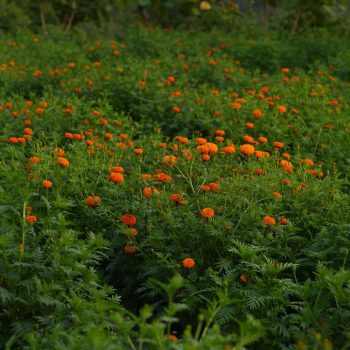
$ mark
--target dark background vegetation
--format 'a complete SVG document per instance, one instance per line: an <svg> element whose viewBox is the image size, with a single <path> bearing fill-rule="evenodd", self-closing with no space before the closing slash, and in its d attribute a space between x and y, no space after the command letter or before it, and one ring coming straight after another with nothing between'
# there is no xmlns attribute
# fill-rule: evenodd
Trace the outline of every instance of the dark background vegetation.
<svg viewBox="0 0 350 350"><path fill-rule="evenodd" d="M0 29L4 31L15 31L27 29L46 32L51 25L61 26L67 32L74 30L96 31L102 29L105 33L122 35L130 24L141 23L151 26L156 24L165 27L175 26L193 28L194 23L204 29L209 29L215 26L228 30L241 27L244 22L245 27L254 26L259 23L266 29L280 29L293 33L314 27L345 28L350 11L350 0L213 0L209 1L189 0L102 0L98 1L82 0L52 0L48 1L28 0L14 1L0 0Z"/></svg>
<svg viewBox="0 0 350 350"><path fill-rule="evenodd" d="M218 31L222 34L228 34L239 41L233 49L236 56L246 68L255 69L269 73L283 67L308 69L316 63L333 67L335 75L343 79L350 79L350 69L346 63L350 57L350 24L350 0L213 0L209 1L191 0L102 0L98 1L82 0L68 0L36 1L28 0L14 1L0 0L0 33L22 34L27 31L39 34L50 35L58 30L70 40L79 40L84 43L87 39L116 38L138 46L140 39L137 28L141 27L151 31L160 27L166 31L177 30L209 32ZM156 44L150 35L148 44L150 49L146 52L152 53ZM141 54L145 54L145 44L142 48Z"/></svg>

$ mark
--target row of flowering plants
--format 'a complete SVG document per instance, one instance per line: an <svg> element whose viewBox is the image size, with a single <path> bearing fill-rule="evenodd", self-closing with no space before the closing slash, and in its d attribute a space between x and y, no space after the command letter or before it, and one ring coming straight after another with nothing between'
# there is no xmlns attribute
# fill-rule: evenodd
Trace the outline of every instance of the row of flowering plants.
<svg viewBox="0 0 350 350"><path fill-rule="evenodd" d="M181 54L174 49L158 63L151 57L138 58L128 54L128 45L99 42L83 51L65 43L67 50L60 53L61 43L46 42L46 37L21 42L10 41L5 46L1 75L3 87L0 93L0 192L1 227L0 284L0 344L11 348L206 349L339 349L349 346L349 206L347 173L349 138L348 106L342 92L349 87L325 72L293 72L286 68L272 76L247 71L220 49L213 49L203 38L191 48L179 39L174 44Z"/></svg>
<svg viewBox="0 0 350 350"><path fill-rule="evenodd" d="M347 144L349 140L348 100L349 84L336 77L337 66L324 67L316 65L306 72L299 69L286 67L272 74L245 68L245 62L239 59L242 40L250 45L249 38L232 37L222 34L218 43L216 33L197 34L195 41L188 33L163 33L158 30L149 33L145 31L125 38L124 42L115 42L108 40L99 40L82 44L73 38L68 40L59 36L51 38L27 37L4 41L0 64L1 84L5 91L21 95L26 99L35 96L45 101L46 97L55 95L62 106L61 114L74 119L76 115L75 100L107 100L113 110L127 113L142 126L142 130L150 131L159 126L168 135L183 134L190 137L194 131L207 136L217 129L225 129L228 137L237 139L243 135L249 135L257 139L260 135L267 135L276 140L283 142L287 148L296 152L300 151L310 157L316 156L325 161L336 162L342 171L349 166L349 157L343 155L345 150L334 140L341 139ZM9 108L2 106L6 115L11 118L22 113L17 107ZM36 113L45 113L40 106ZM66 49L60 50L63 45Z"/></svg>

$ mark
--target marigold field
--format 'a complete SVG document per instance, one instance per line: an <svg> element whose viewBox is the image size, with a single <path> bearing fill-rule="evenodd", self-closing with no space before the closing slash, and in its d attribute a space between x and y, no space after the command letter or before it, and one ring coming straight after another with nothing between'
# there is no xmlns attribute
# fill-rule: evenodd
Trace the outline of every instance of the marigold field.
<svg viewBox="0 0 350 350"><path fill-rule="evenodd" d="M339 72L340 62L312 61L307 68L281 60L282 64L255 66L249 50L264 58L264 43L254 36L236 37L215 32L192 34L188 32L143 29L120 40L81 40L53 31L49 36L28 34L1 37L0 58L0 349L133 349L201 349L350 349L350 223L349 196L350 132L350 84Z"/></svg>

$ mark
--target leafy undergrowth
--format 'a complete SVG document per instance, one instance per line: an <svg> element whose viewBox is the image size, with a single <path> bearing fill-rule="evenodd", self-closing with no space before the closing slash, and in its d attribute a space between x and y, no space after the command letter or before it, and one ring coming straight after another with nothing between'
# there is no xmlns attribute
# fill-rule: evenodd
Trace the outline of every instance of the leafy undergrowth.
<svg viewBox="0 0 350 350"><path fill-rule="evenodd" d="M350 345L349 269L350 227L347 170L349 159L348 85L316 66L309 72L286 69L268 75L244 69L221 48L211 48L206 40L197 41L194 46L168 43L161 36L163 46L172 48L166 56L155 61L156 52L145 51L145 57L135 55L136 47L105 42L81 49L68 44L62 51L62 43L39 41L9 42L2 55L8 60L1 66L0 119L1 132L0 193L1 228L0 241L0 345L8 349L275 349L347 349Z"/></svg>

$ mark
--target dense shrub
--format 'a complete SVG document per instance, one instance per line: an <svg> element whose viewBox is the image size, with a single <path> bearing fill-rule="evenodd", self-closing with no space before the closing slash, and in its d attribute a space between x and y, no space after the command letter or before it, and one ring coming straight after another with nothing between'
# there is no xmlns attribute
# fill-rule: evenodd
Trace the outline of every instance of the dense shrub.
<svg viewBox="0 0 350 350"><path fill-rule="evenodd" d="M260 41L256 34L251 41L245 36L232 38L223 34L221 42L217 42L217 32L198 34L195 39L183 32L136 31L123 42L104 40L83 43L55 31L52 37L19 37L2 41L0 107L0 213L0 346L10 349L137 349L306 349L344 349L348 346L349 320L349 184L347 179L350 149L348 83L336 77L346 78L345 53L336 53L337 40L328 48L323 41L307 46L299 59L296 47L304 45L310 38L297 38L286 51L279 49L277 38ZM334 62L330 68L315 63L317 58L325 63ZM294 59L290 65L284 64L289 56Z"/></svg>

